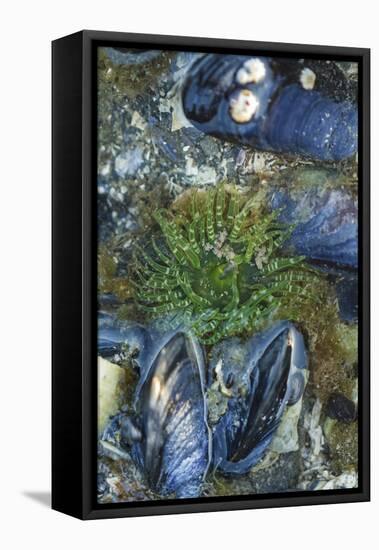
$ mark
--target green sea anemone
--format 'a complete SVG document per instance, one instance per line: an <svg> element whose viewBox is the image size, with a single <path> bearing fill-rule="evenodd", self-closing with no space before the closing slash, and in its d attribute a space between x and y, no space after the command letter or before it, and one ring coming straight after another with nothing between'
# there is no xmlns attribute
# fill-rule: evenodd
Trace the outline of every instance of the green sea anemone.
<svg viewBox="0 0 379 550"><path fill-rule="evenodd" d="M135 297L139 308L152 317L169 316L172 321L185 322L203 343L212 344L228 336L254 330L264 322L278 314L281 309L296 318L296 307L301 301L314 298L311 287L317 276L305 263L302 256L282 256L280 250L294 228L278 221L278 212L263 213L256 196L247 199L235 187L222 185L206 191L192 191L185 205L177 213L173 209L156 211L153 215L159 228L151 237L151 242L146 248L136 247L135 264L133 270Z"/></svg>

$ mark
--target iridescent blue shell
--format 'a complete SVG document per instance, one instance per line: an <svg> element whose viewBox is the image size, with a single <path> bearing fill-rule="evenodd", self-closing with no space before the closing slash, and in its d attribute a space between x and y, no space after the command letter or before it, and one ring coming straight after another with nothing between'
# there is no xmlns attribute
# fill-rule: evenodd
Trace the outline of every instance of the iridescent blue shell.
<svg viewBox="0 0 379 550"><path fill-rule="evenodd" d="M160 56L162 52L159 50L148 50L128 48L116 48L106 47L105 50L108 56L113 63L117 65L134 65L139 64L148 63Z"/></svg>
<svg viewBox="0 0 379 550"><path fill-rule="evenodd" d="M144 362L147 351L150 349L150 343L151 335L143 326L133 323L122 322L117 319L115 314L100 312L98 316L98 338L97 342L98 354L102 357L110 359L116 355L121 353L126 343L129 352L138 351L138 357L136 361L138 367L140 362Z"/></svg>
<svg viewBox="0 0 379 550"><path fill-rule="evenodd" d="M226 475L238 475L245 474L261 460L275 433L286 407L295 404L301 397L306 383L305 372L307 365L307 357L303 337L290 322L284 321L277 323L269 329L254 336L245 344L240 344L248 351L241 371L245 380L239 379L234 382L233 394L228 401L228 408L214 429L213 446L213 466ZM240 369L234 364L235 358L243 357L239 350L233 355L234 343L225 341L215 348L213 354L217 361L221 351L224 364L223 370L226 378L230 372L236 372Z"/></svg>
<svg viewBox="0 0 379 550"><path fill-rule="evenodd" d="M121 412L111 419L102 436L103 440L111 442L121 457L127 451L141 472L148 487L157 495L184 498L199 496L211 459L211 434L207 421L207 406L205 396L205 368L203 352L196 340L189 334L179 329L163 335L154 328L146 328L136 325L120 327L116 321L114 328L106 327L106 317L102 316L101 326L99 332L101 341L107 343L107 349L111 346L118 346L121 341L136 352L134 360L139 369L139 379L135 393L133 410Z"/></svg>
<svg viewBox="0 0 379 550"><path fill-rule="evenodd" d="M210 461L210 434L207 422L207 409L204 395L205 379L203 354L201 349L193 338L184 332L177 332L168 336L160 344L157 353L142 373L136 392L137 425L143 435L140 441L136 441L132 448L132 456L143 471L150 488L162 496L172 495L182 498L198 496Z"/></svg>
<svg viewBox="0 0 379 550"><path fill-rule="evenodd" d="M269 197L269 205L274 210L280 210L279 219L286 223L293 223L295 227L287 244L293 248L297 254L305 255L309 260L318 260L352 268L356 268L358 263L358 233L357 200L343 189L331 189L324 186L311 186L298 192L296 189L284 188L273 190Z"/></svg>
<svg viewBox="0 0 379 550"><path fill-rule="evenodd" d="M182 97L184 113L195 127L208 134L258 149L303 156L328 161L336 161L350 157L357 151L357 105L349 99L340 100L341 96L330 91L332 85L340 91L344 83L347 91L348 86L341 72L335 67L320 63L316 73L301 61L233 55L208 54L196 61L189 70L183 88ZM232 113L232 103L241 100L241 92L247 93L246 101L253 101L256 108L250 119L236 118ZM252 60L259 63L259 74L250 81L241 74L246 64ZM324 74L318 77L322 70L334 80L328 84Z"/></svg>

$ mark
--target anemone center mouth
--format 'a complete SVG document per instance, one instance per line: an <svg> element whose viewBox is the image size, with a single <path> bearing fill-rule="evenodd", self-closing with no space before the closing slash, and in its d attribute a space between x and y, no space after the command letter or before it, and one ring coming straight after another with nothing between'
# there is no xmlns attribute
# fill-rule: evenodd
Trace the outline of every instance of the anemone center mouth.
<svg viewBox="0 0 379 550"><path fill-rule="evenodd" d="M229 286L232 282L234 275L235 268L233 264L223 263L213 268L210 272L210 277L215 287L222 289L226 286Z"/></svg>
<svg viewBox="0 0 379 550"><path fill-rule="evenodd" d="M196 293L210 301L212 305L218 308L221 308L225 306L233 296L233 285L236 285L237 268L232 262L222 261L217 261L213 261L208 263L204 269L200 270L194 281L193 287Z"/></svg>

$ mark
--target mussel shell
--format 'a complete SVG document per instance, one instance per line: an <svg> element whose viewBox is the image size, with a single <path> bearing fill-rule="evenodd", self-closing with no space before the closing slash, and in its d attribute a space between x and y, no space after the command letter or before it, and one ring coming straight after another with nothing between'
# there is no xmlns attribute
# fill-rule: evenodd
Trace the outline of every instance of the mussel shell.
<svg viewBox="0 0 379 550"><path fill-rule="evenodd" d="M136 393L137 424L142 434L141 440L134 443L132 447L132 456L144 473L150 488L162 496L170 496L183 498L199 496L203 480L209 465L211 444L210 433L207 423L207 409L204 394L204 385L205 375L202 351L194 339L189 334L179 331L166 337L157 348L156 354L151 356L150 365L141 373L141 377Z"/></svg>
<svg viewBox="0 0 379 550"><path fill-rule="evenodd" d="M337 161L351 157L357 151L358 113L356 107L348 102L337 102L323 97L318 91L305 91L297 84L292 84L283 89L271 110L269 120L265 129L265 135L271 149L285 153L294 153L322 160Z"/></svg>
<svg viewBox="0 0 379 550"><path fill-rule="evenodd" d="M136 65L140 64L149 63L157 58L161 55L162 51L160 50L146 50L137 48L107 47L105 50L109 58L114 64L119 65Z"/></svg>
<svg viewBox="0 0 379 550"><path fill-rule="evenodd" d="M102 357L107 358L111 358L122 351L126 347L132 352L136 359L136 363L140 368L146 364L147 355L151 347L151 334L146 328L139 324L119 321L114 313L110 313L100 312L98 316L98 354Z"/></svg>
<svg viewBox="0 0 379 550"><path fill-rule="evenodd" d="M288 321L277 323L269 329L251 338L246 344L248 351L245 370L249 378L249 386L246 395L235 395L229 399L227 411L214 429L213 450L213 466L228 475L246 474L262 457L278 427L285 408L295 403L301 398L306 379L307 357L303 338L299 331ZM303 383L299 382L302 375Z"/></svg>
<svg viewBox="0 0 379 550"><path fill-rule="evenodd" d="M249 57L238 55L227 55L211 54L203 57L194 63L189 71L183 90L183 108L187 117L197 128L206 133L225 139L240 142L247 144L253 140L260 140L260 125L267 115L267 107L270 98L280 83L284 81L284 77L278 73L274 74L269 63L265 58L261 58L269 77L257 95L261 108L250 124L240 124L233 121L229 114L230 105L228 100L239 87L236 81L236 74L243 64ZM248 90L251 87L245 86Z"/></svg>
<svg viewBox="0 0 379 550"><path fill-rule="evenodd" d="M280 210L279 220L286 223L294 224L295 227L287 244L294 249L297 254L305 255L308 259L324 261L334 264L356 268L358 263L358 234L357 201L343 189L333 189L315 185L297 192L296 190L285 189L273 190L268 200L271 210Z"/></svg>
<svg viewBox="0 0 379 550"><path fill-rule="evenodd" d="M315 89L304 89L300 82L300 75L306 65L298 60L255 57L263 68L264 76L257 81L242 83L238 78L239 72L252 56L209 54L196 61L189 70L183 88L182 97L184 113L192 124L202 132L227 140L250 146L262 150L268 150L330 161L351 157L357 150L357 133L358 120L356 103L352 101L336 101L335 95L329 92L326 78L316 78ZM245 120L239 120L231 116L231 105L241 92L251 93L258 107L252 117ZM349 98L349 87L343 73L333 65L333 76L341 98L341 88L346 87L345 97ZM325 64L325 72L330 72L330 66ZM319 66L320 73L324 70Z"/></svg>
<svg viewBox="0 0 379 550"><path fill-rule="evenodd" d="M291 377L290 384L290 389L287 400L287 406L291 406L297 403L303 394L305 386L306 381L303 373L299 372L295 372Z"/></svg>

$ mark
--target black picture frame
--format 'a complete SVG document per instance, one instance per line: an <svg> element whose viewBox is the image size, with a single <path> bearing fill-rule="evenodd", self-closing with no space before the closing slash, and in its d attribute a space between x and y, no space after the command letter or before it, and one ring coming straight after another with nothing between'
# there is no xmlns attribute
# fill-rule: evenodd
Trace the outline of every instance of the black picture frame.
<svg viewBox="0 0 379 550"><path fill-rule="evenodd" d="M52 344L52 508L82 519L89 519L290 506L366 501L370 500L370 188L370 49L258 42L248 41L135 34L85 30L52 42L52 116L53 243ZM96 48L101 45L111 45L166 49L265 54L356 61L359 66L359 366L360 373L359 396L359 488L333 491L313 491L271 495L262 495L101 505L96 502L96 382L97 378L96 361L96 186L94 180L96 173Z"/></svg>

